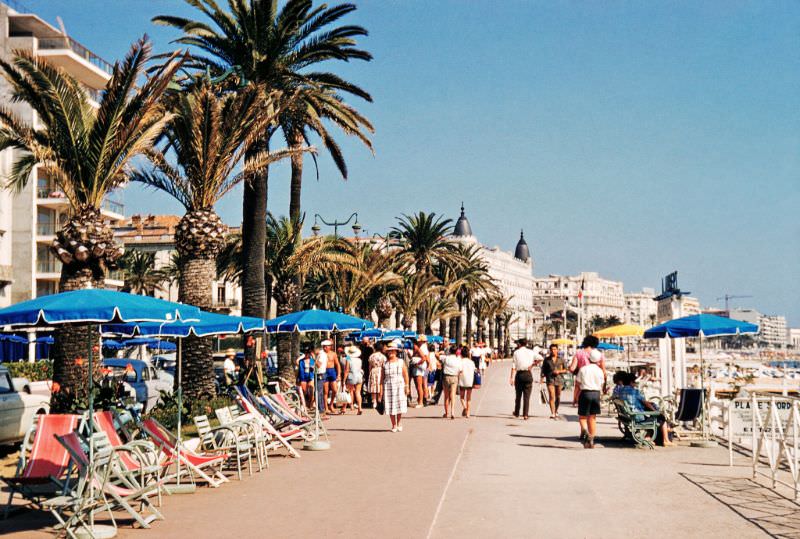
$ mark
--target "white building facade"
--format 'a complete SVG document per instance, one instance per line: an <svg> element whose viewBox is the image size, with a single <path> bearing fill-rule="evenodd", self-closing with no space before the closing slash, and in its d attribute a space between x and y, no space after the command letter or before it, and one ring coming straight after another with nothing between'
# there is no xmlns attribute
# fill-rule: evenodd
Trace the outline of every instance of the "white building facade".
<svg viewBox="0 0 800 539"><path fill-rule="evenodd" d="M547 318L567 310L567 320L574 317L578 326L577 333L582 335L590 320L596 316L604 318L617 317L622 323L626 318L626 309L623 282L601 278L597 272L583 272L573 276L553 275L533 278L533 306Z"/></svg>
<svg viewBox="0 0 800 539"><path fill-rule="evenodd" d="M626 312L625 322L631 324L647 327L654 325L657 318L657 303L655 299L656 294L654 288L644 288L639 292L624 293L625 308Z"/></svg>
<svg viewBox="0 0 800 539"><path fill-rule="evenodd" d="M533 336L534 325L533 291L533 259L526 241L522 232L513 253L503 250L498 247L489 247L480 243L473 233L462 206L460 216L455 225L452 239L467 244L474 244L480 247L480 255L487 265L489 274L496 282L504 298L509 299L509 307L514 313L514 321L509 328L510 337L513 339Z"/></svg>

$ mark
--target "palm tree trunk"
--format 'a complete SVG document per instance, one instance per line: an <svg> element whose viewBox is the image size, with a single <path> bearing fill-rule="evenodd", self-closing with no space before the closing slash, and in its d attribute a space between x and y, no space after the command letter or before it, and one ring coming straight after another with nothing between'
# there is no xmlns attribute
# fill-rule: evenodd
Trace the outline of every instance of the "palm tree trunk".
<svg viewBox="0 0 800 539"><path fill-rule="evenodd" d="M462 313L464 309L463 302L459 301L459 314L455 322L455 341L458 346L462 346L462 330L463 326Z"/></svg>
<svg viewBox="0 0 800 539"><path fill-rule="evenodd" d="M88 364L86 360L91 347L100 341L95 326L61 326L54 331L54 344L52 349L53 363L53 382L60 384L60 390L51 395L51 413L71 412L75 400L84 401L88 395ZM62 292L86 288L90 284L96 288L102 287L102 279L96 279L92 271L83 264L63 264L59 287ZM101 364L99 354L93 363L94 378L99 380Z"/></svg>
<svg viewBox="0 0 800 539"><path fill-rule="evenodd" d="M188 400L207 399L212 398L215 393L212 341L211 337L197 337L191 336L184 339L182 350L182 355L184 378L184 393ZM214 259L193 258L189 257L181 273L179 284L179 301L196 306L204 310L210 309L212 304L212 284L216 271L216 265Z"/></svg>
<svg viewBox="0 0 800 539"><path fill-rule="evenodd" d="M439 335L443 338L449 337L448 336L448 332L449 328L448 321L440 317L439 322Z"/></svg>
<svg viewBox="0 0 800 539"><path fill-rule="evenodd" d="M489 328L488 331L489 347L495 350L495 327L496 323L494 319L490 318L488 321Z"/></svg>
<svg viewBox="0 0 800 539"><path fill-rule="evenodd" d="M466 315L465 332L464 339L468 347L470 345L472 338L472 308L471 304L468 300L466 303Z"/></svg>
<svg viewBox="0 0 800 539"><path fill-rule="evenodd" d="M301 199L303 168L303 154L300 150L304 143L302 133L298 131L291 134L291 149L298 151L291 156L291 172L290 193L289 216L293 223L299 223L301 214ZM291 357L294 358L298 357L300 352L300 333L292 334L291 349ZM300 310L300 294L296 294L296 299L291 306L291 312L295 312ZM295 283L299 290L302 290L302 282L300 276L295 277Z"/></svg>
<svg viewBox="0 0 800 539"><path fill-rule="evenodd" d="M277 342L276 346L278 358L278 375L287 380L295 380L294 363L292 353L292 343L294 334L284 334L275 334ZM292 305L294 305L296 300L296 296L299 296L299 291L293 279L288 280L290 281L276 283L275 297L277 304L276 313L278 317L292 312Z"/></svg>
<svg viewBox="0 0 800 539"><path fill-rule="evenodd" d="M258 174L250 181L244 183L242 227L242 253L244 264L244 269L242 277L242 315L262 318L266 317L265 253L266 241L266 228L268 185L268 172L266 168L263 173ZM248 153L254 154L259 150L269 151L269 134L261 146Z"/></svg>

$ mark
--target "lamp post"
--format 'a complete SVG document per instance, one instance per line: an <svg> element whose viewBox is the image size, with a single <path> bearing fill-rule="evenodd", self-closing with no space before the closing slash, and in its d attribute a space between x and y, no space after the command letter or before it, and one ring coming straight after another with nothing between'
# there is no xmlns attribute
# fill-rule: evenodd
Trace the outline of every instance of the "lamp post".
<svg viewBox="0 0 800 539"><path fill-rule="evenodd" d="M356 211L349 216L347 220L343 221L334 220L333 222L326 221L323 217L318 214L315 214L315 220L314 224L311 228L312 232L315 236L319 235L321 228L318 223L320 222L327 226L334 226L334 236L338 238L338 227L346 225L355 218L355 223L351 226L356 238L363 227L361 225L358 221L358 216Z"/></svg>

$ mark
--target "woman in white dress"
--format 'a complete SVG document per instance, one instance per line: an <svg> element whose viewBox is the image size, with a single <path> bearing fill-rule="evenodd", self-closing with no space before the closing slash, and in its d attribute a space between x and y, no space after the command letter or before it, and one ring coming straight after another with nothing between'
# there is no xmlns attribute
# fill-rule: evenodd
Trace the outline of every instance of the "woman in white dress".
<svg viewBox="0 0 800 539"><path fill-rule="evenodd" d="M384 364L387 359L383 353L384 347L384 343L378 342L375 345L375 351L368 359L368 385L367 389L371 396L372 407L375 408L380 400L379 396L381 392L381 378Z"/></svg>
<svg viewBox="0 0 800 539"><path fill-rule="evenodd" d="M387 359L381 371L381 391L380 398L384 400L385 413L389 415L392 427L390 432L402 432L403 428L401 422L402 414L407 412L407 399L410 391L408 371L404 363L398 356L398 352L403 342L394 341L386 347Z"/></svg>

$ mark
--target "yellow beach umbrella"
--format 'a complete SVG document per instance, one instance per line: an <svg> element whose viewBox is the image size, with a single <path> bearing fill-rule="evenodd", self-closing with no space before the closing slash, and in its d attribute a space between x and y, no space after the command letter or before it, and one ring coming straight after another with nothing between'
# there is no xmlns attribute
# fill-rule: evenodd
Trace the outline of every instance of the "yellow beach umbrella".
<svg viewBox="0 0 800 539"><path fill-rule="evenodd" d="M644 327L632 324L622 324L615 326L609 327L598 331L593 334L595 337L602 338L635 337L643 336L644 331Z"/></svg>
<svg viewBox="0 0 800 539"><path fill-rule="evenodd" d="M574 345L577 343L573 340L564 338L559 338L554 340L553 341L552 339L551 344L562 345Z"/></svg>

